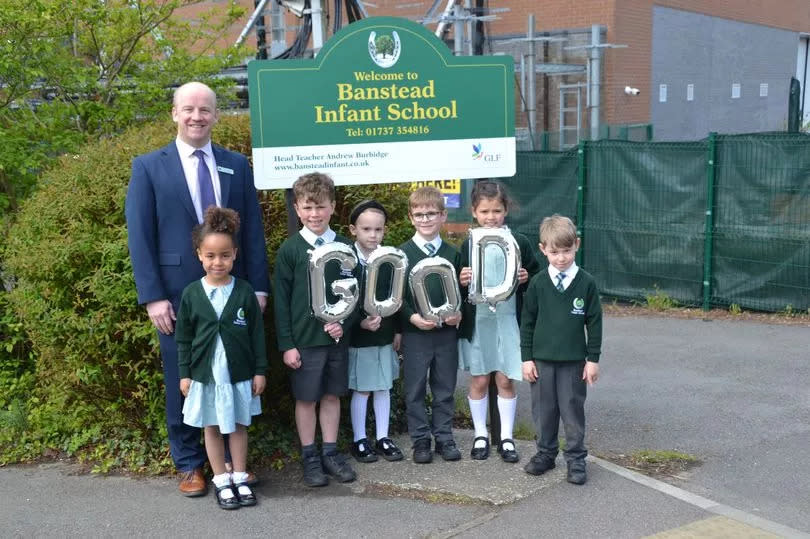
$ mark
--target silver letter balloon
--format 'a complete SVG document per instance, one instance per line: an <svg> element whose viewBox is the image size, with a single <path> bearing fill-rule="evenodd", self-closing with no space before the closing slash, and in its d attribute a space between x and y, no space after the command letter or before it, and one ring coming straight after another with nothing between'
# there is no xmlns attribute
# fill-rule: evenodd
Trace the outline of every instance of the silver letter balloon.
<svg viewBox="0 0 810 539"><path fill-rule="evenodd" d="M429 257L420 261L411 269L409 277L409 285L416 304L417 311L425 320L432 321L439 325L448 317L460 311L461 297L455 267L446 259L439 257ZM440 278L446 301L440 305L433 305L430 301L425 283L426 277L431 274L437 274Z"/></svg>
<svg viewBox="0 0 810 539"><path fill-rule="evenodd" d="M355 277L334 280L331 285L331 292L340 299L334 303L329 303L326 298L326 285L325 270L328 262L334 260L339 261L342 272L353 270L359 261L350 246L339 242L332 242L315 248L310 251L309 264L309 281L312 312L317 318L325 323L339 322L349 316L355 307L359 299L358 282Z"/></svg>
<svg viewBox="0 0 810 539"><path fill-rule="evenodd" d="M521 265L520 249L514 237L508 229L502 228L487 228L481 227L469 230L470 261L472 270L472 275L469 287L468 300L474 304L488 304L491 310L495 310L497 303L508 299L514 291L518 283L518 275ZM501 269L488 258L495 256L500 258L501 253L493 252L493 248L502 251L503 263L503 275L487 275L487 271L495 271ZM489 284L495 280L496 284Z"/></svg>
<svg viewBox="0 0 810 539"><path fill-rule="evenodd" d="M377 247L368 258L366 265L365 294L363 306L365 312L371 316L387 317L397 312L402 305L405 280L408 261L404 252L394 247ZM381 267L386 264L390 264L393 269L391 284L387 297L381 300L376 297L377 281Z"/></svg>

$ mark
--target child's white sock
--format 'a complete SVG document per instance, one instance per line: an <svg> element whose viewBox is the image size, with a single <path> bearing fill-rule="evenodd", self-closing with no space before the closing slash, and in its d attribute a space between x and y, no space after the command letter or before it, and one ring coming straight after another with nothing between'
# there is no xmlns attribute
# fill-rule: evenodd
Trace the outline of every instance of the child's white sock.
<svg viewBox="0 0 810 539"><path fill-rule="evenodd" d="M234 471L231 475L233 484L237 484L242 483L246 483L248 478L248 473L243 471L244 472L238 472ZM238 488L239 494L244 495L248 495L252 492L250 488L243 485Z"/></svg>
<svg viewBox="0 0 810 539"><path fill-rule="evenodd" d="M475 437L488 437L487 427L488 397L486 394L481 400L474 400L468 396L468 401L475 432ZM474 447L479 448L485 447L485 442L478 440L474 446Z"/></svg>
<svg viewBox="0 0 810 539"><path fill-rule="evenodd" d="M212 480L214 484L217 488L221 488L227 486L231 484L231 473L225 473L213 476ZM220 495L222 499L229 499L234 497L234 494L232 490L224 490Z"/></svg>
<svg viewBox="0 0 810 539"><path fill-rule="evenodd" d="M366 419L368 395L355 391L354 391L352 395L350 406L350 412L354 439L355 443L356 442L366 437Z"/></svg>
<svg viewBox="0 0 810 539"><path fill-rule="evenodd" d="M501 440L513 438L513 430L516 411L516 403L517 397L510 398L504 398L499 395L497 398L497 404L500 416L501 428Z"/></svg>
<svg viewBox="0 0 810 539"><path fill-rule="evenodd" d="M373 405L375 414L376 426L376 439L388 438L390 408L390 390L373 391Z"/></svg>

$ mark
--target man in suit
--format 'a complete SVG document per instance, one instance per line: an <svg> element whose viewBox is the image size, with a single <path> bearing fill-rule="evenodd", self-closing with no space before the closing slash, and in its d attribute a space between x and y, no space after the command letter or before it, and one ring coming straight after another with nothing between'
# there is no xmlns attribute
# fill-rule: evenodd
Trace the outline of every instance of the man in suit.
<svg viewBox="0 0 810 539"><path fill-rule="evenodd" d="M200 496L206 493L207 487L202 471L207 456L200 442L200 430L184 424L182 420L182 397L180 393L174 325L182 291L188 284L205 274L192 245L191 228L202 222L205 209L212 204L233 209L240 214L241 226L238 236L239 255L234 263L233 274L250 282L256 292L257 300L263 312L270 288L263 226L251 169L245 156L211 144L211 131L218 118L215 92L200 82L190 82L178 88L174 94L172 116L177 126L177 139L159 150L134 158L125 206L129 247L139 303L145 306L150 319L158 331L164 374L168 431L172 457L181 476L180 491L187 496Z"/></svg>

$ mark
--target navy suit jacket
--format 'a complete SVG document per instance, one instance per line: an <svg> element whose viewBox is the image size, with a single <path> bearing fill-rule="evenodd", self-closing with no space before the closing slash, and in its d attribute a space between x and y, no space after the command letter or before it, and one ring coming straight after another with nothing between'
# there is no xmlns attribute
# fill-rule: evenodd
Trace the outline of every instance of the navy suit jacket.
<svg viewBox="0 0 810 539"><path fill-rule="evenodd" d="M163 148L135 158L126 199L125 209L128 232L128 241L139 304L165 299L171 300L176 313L183 289L191 282L202 277L204 272L192 244L191 229L198 224L195 209L188 189L176 143L172 142ZM221 205L239 212L241 224L237 239L239 250L231 273L250 282L255 291L270 293L270 288L263 225L252 173L246 157L212 144L221 186Z"/></svg>

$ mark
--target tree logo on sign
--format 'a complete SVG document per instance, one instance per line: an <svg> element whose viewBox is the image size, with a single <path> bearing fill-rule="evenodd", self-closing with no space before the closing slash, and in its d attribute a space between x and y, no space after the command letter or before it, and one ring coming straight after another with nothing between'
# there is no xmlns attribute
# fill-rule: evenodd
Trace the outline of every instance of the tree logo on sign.
<svg viewBox="0 0 810 539"><path fill-rule="evenodd" d="M379 66L383 68L388 68L394 65L398 61L401 50L401 44L397 31L392 31L391 35L385 34L378 35L373 31L369 33L368 48L371 59Z"/></svg>

